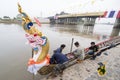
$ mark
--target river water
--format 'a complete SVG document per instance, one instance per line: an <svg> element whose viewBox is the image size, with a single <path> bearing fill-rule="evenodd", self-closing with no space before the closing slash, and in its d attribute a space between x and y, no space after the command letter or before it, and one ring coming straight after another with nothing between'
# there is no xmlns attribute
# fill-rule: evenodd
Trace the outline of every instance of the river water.
<svg viewBox="0 0 120 80"><path fill-rule="evenodd" d="M25 34L25 33L20 25L14 24L0 24L0 80L33 80L33 75L27 71L27 64L28 60L31 56L31 48L29 45L25 44L27 40L26 41ZM110 35L112 31L113 25L104 25L96 24L94 28L90 28L93 30L91 30L89 35L84 34L80 32L81 30L81 26L83 25L57 25L43 24L42 27L38 27L39 30L43 32L43 34L47 36L50 42L50 48L49 52L50 56L52 54L54 49L58 48L60 45L61 44L66 44L67 47L64 49L63 53L67 53L70 52L71 42L72 38L74 38L74 42L77 41L79 41L82 47L86 47L90 45L88 44L92 41L98 42L99 40L96 39L99 37L94 37L94 35L105 35L109 36ZM40 80L45 76L36 75L35 77L34 75L34 80ZM74 50L74 45L73 48ZM94 34L91 34L92 33Z"/></svg>

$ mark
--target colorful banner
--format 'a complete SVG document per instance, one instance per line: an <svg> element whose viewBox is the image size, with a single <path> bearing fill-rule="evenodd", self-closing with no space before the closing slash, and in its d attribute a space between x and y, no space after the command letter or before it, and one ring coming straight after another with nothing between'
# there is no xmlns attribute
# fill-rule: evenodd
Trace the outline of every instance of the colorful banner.
<svg viewBox="0 0 120 80"><path fill-rule="evenodd" d="M104 16L102 17L107 18L120 18L120 11L105 11L104 14Z"/></svg>

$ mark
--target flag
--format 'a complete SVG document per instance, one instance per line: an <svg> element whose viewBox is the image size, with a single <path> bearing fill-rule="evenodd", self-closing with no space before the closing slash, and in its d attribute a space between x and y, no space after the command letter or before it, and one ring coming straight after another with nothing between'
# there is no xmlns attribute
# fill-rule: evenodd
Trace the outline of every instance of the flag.
<svg viewBox="0 0 120 80"><path fill-rule="evenodd" d="M114 18L113 17L115 13L115 11L111 11L108 17L110 18Z"/></svg>
<svg viewBox="0 0 120 80"><path fill-rule="evenodd" d="M108 18L118 18L120 13L119 11L107 11L105 12L103 17Z"/></svg>
<svg viewBox="0 0 120 80"><path fill-rule="evenodd" d="M54 19L58 19L58 16L54 16Z"/></svg>
<svg viewBox="0 0 120 80"><path fill-rule="evenodd" d="M120 11L118 11L117 18L120 18Z"/></svg>
<svg viewBox="0 0 120 80"><path fill-rule="evenodd" d="M42 27L41 26L41 25L40 21L36 18L34 17L35 22L39 25L38 26Z"/></svg>
<svg viewBox="0 0 120 80"><path fill-rule="evenodd" d="M103 17L107 17L106 16L108 12L109 11L105 11Z"/></svg>

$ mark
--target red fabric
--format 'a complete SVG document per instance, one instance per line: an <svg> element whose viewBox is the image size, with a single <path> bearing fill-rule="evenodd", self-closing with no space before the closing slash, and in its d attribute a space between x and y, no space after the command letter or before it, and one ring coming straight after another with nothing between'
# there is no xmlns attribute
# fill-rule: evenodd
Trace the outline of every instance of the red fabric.
<svg viewBox="0 0 120 80"><path fill-rule="evenodd" d="M120 10L117 15L117 18L120 18Z"/></svg>
<svg viewBox="0 0 120 80"><path fill-rule="evenodd" d="M105 10L103 17L107 17L106 16L108 12L106 11Z"/></svg>
<svg viewBox="0 0 120 80"><path fill-rule="evenodd" d="M42 27L41 26L41 25L40 21L36 18L34 17L35 22L39 25L38 26Z"/></svg>

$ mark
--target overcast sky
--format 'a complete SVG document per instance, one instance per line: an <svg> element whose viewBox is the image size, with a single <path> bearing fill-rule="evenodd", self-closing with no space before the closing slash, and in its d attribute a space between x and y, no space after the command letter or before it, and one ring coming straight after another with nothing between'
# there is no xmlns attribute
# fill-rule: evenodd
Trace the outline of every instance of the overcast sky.
<svg viewBox="0 0 120 80"><path fill-rule="evenodd" d="M51 16L56 14L54 13L61 13L59 12L63 11L71 13L75 13L90 12L98 11L113 10L120 10L120 0L0 0L0 17L7 16L13 17L17 15L18 13L17 1L18 2L19 2L23 9L28 15L33 17L34 16L39 16L46 17Z"/></svg>

